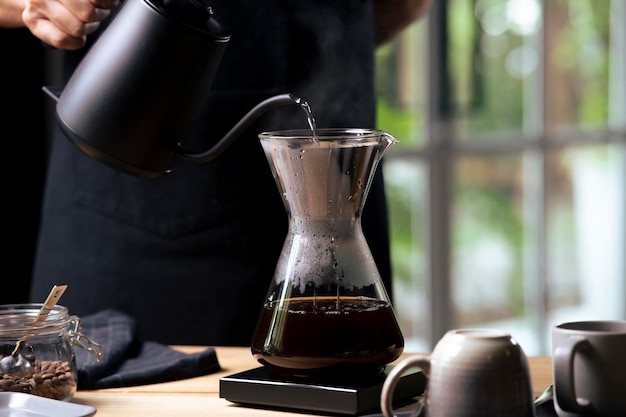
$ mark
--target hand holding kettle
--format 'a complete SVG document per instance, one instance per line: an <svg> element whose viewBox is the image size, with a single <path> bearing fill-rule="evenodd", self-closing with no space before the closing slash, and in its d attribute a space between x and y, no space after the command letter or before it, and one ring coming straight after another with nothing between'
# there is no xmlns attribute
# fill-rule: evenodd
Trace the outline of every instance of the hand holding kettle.
<svg viewBox="0 0 626 417"><path fill-rule="evenodd" d="M63 49L74 50L84 46L88 35L94 32L99 26L101 21L108 16L112 8L118 4L118 0L25 0L22 15L23 22L31 32L49 46Z"/></svg>

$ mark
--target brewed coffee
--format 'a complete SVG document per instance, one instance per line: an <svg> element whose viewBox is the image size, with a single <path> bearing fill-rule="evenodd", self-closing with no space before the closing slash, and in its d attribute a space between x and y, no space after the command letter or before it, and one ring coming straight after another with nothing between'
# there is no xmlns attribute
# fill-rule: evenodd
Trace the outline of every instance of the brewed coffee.
<svg viewBox="0 0 626 417"><path fill-rule="evenodd" d="M311 376L336 372L340 367L342 371L353 365L357 365L359 374L376 374L382 371L385 365L398 358L403 349L404 342L391 306L388 302L376 299L361 297L328 297L299 298L283 300L281 306L275 306L277 302L269 303L263 308L252 345L252 353L260 362L273 368L282 374L291 374L295 376ZM271 324L277 321L281 322L280 332L273 332Z"/></svg>

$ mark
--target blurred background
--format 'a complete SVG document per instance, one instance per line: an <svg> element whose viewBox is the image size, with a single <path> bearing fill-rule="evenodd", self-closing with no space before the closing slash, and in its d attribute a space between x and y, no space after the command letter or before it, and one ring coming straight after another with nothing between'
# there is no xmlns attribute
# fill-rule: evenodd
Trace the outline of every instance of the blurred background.
<svg viewBox="0 0 626 417"><path fill-rule="evenodd" d="M463 327L503 328L511 333L529 355L550 354L549 327L562 321L596 319L626 319L626 26L626 1L615 0L436 0L428 18L415 24L398 39L380 49L377 54L378 126L401 141L387 152L384 165L390 211L394 281L394 305L410 352L428 351L448 329Z"/></svg>

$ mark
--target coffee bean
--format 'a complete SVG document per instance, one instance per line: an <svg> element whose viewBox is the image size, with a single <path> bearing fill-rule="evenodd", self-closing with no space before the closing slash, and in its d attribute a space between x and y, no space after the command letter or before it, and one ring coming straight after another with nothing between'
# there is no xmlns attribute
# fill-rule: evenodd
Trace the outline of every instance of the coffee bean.
<svg viewBox="0 0 626 417"><path fill-rule="evenodd" d="M0 374L0 391L17 392L23 392L48 398L60 400L65 400L71 398L76 390L76 377L69 363L65 361L52 361L38 360L34 356L30 359L32 366L32 374L25 375Z"/></svg>

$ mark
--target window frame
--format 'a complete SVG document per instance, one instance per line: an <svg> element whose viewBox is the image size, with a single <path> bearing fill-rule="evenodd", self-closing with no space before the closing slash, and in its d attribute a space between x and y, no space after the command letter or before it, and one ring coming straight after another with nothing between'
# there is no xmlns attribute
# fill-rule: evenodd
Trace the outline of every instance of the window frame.
<svg viewBox="0 0 626 417"><path fill-rule="evenodd" d="M450 100L451 82L447 52L448 36L448 0L434 1L427 19L427 87L425 141L423 146L390 153L385 158L417 158L426 165L427 218L426 225L427 294L426 343L432 348L447 330L455 327L452 300L451 252L453 171L457 158L467 155L487 155L522 151L524 160L524 181L529 198L524 208L525 220L533 240L526 245L525 257L529 267L525 271L526 303L532 305L532 309L528 309L533 333L537 335L539 345L545 350L548 346L548 277L550 266L547 230L547 152L556 147L566 147L578 144L613 143L620 148L620 183L625 185L619 199L624 217L619 225L621 245L626 248L626 26L617 16L626 16L626 1L611 0L611 52L610 85L623 88L612 88L609 103L610 118L606 128L592 132L577 130L556 134L546 129L545 118L544 73L546 58L546 39L543 30L529 40L539 52L539 74L526 93L525 111L530 115L522 131L494 141L462 141L455 135L453 106ZM620 261L619 271L624 283L622 299L623 315L626 319L626 255ZM546 0L541 0L542 15L545 19Z"/></svg>

